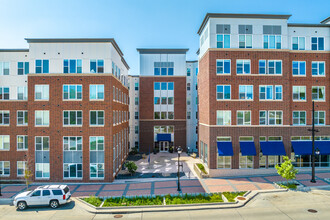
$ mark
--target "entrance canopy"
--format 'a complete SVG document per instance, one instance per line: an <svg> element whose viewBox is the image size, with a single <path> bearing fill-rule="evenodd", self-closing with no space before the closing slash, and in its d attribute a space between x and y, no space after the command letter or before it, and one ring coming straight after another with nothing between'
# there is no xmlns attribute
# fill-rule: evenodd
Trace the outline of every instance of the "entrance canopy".
<svg viewBox="0 0 330 220"><path fill-rule="evenodd" d="M171 134L161 133L163 134L157 134L157 139L158 143L160 141L167 141L171 142Z"/></svg>
<svg viewBox="0 0 330 220"><path fill-rule="evenodd" d="M225 142L217 142L217 144L218 152L219 156L233 156L233 153L232 142L227 142L223 141Z"/></svg>
<svg viewBox="0 0 330 220"><path fill-rule="evenodd" d="M240 147L242 155L243 156L254 156L256 155L256 151L255 146L253 141L241 141L240 143Z"/></svg>
<svg viewBox="0 0 330 220"><path fill-rule="evenodd" d="M263 155L286 155L285 148L284 150L284 145L282 141L262 141L261 140L260 145Z"/></svg>
<svg viewBox="0 0 330 220"><path fill-rule="evenodd" d="M312 155L312 141L292 141L291 143L293 148L296 155ZM314 142L315 150L317 149L320 151L320 155L330 155L330 141L316 141Z"/></svg>

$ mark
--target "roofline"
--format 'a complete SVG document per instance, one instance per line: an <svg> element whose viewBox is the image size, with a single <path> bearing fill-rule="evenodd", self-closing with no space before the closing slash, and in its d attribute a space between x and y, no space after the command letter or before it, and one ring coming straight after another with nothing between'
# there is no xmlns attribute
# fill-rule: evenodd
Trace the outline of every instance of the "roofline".
<svg viewBox="0 0 330 220"><path fill-rule="evenodd" d="M330 27L330 24L312 24L296 23L288 23L288 27Z"/></svg>
<svg viewBox="0 0 330 220"><path fill-rule="evenodd" d="M199 61L197 60L194 60L190 61L185 61L188 63L194 63Z"/></svg>
<svg viewBox="0 0 330 220"><path fill-rule="evenodd" d="M330 21L330 15L329 17L325 19L320 22L321 24L325 24L326 22Z"/></svg>
<svg viewBox="0 0 330 220"><path fill-rule="evenodd" d="M29 49L0 49L0 52L29 52Z"/></svg>
<svg viewBox="0 0 330 220"><path fill-rule="evenodd" d="M210 18L247 18L266 19L288 19L292 16L291 15L279 14L244 14L226 13L207 13L197 33L198 34L200 35L209 19Z"/></svg>
<svg viewBox="0 0 330 220"><path fill-rule="evenodd" d="M137 48L137 51L141 54L170 54L168 53L177 54L186 54L186 52L190 49L186 48Z"/></svg>

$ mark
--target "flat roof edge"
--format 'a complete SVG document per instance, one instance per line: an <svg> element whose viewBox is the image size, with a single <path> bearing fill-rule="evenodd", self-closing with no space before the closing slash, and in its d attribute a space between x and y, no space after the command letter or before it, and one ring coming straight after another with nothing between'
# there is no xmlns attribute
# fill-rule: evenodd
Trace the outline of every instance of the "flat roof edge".
<svg viewBox="0 0 330 220"><path fill-rule="evenodd" d="M29 52L29 49L0 49L0 52Z"/></svg>
<svg viewBox="0 0 330 220"><path fill-rule="evenodd" d="M152 54L165 53L182 54L186 54L186 52L190 49L186 48L137 48L137 51L141 54Z"/></svg>

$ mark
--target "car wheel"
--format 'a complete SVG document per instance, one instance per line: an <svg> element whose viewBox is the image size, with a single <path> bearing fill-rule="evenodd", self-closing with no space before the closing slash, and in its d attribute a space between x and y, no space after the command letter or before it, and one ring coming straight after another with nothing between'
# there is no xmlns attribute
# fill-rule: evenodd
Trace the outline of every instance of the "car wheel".
<svg viewBox="0 0 330 220"><path fill-rule="evenodd" d="M59 204L60 203L56 200L52 200L51 202L50 200L50 207L54 209L58 208Z"/></svg>
<svg viewBox="0 0 330 220"><path fill-rule="evenodd" d="M19 203L18 201L17 207L19 210L23 210L26 209L27 205L26 202L22 201L20 201Z"/></svg>

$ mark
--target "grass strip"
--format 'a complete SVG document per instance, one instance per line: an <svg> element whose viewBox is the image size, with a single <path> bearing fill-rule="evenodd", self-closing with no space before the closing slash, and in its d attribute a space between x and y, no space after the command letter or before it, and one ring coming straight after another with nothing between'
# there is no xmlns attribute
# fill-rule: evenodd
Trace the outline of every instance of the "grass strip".
<svg viewBox="0 0 330 220"><path fill-rule="evenodd" d="M223 192L223 195L227 198L228 202L235 202L235 198L238 196L243 196L246 192L244 191L242 192Z"/></svg>

